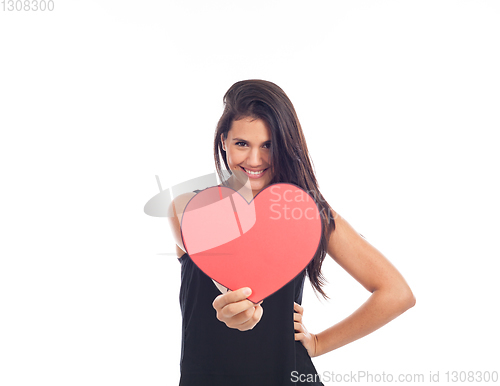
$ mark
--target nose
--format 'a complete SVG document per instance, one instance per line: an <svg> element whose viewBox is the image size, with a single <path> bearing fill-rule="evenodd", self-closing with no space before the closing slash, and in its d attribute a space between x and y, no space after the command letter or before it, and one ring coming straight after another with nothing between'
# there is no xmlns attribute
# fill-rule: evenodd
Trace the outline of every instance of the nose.
<svg viewBox="0 0 500 386"><path fill-rule="evenodd" d="M258 148L252 148L250 152L248 158L247 163L249 167L256 168L262 165L262 159L261 150Z"/></svg>

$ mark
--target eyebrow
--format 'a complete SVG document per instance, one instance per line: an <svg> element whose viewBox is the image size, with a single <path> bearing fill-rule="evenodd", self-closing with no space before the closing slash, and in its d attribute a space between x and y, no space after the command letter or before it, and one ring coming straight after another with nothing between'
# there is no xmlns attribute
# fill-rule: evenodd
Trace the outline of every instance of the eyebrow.
<svg viewBox="0 0 500 386"><path fill-rule="evenodd" d="M233 141L237 141L248 142L247 140L240 138L234 138ZM263 144L267 143L271 143L271 140L266 140L268 141L264 141Z"/></svg>

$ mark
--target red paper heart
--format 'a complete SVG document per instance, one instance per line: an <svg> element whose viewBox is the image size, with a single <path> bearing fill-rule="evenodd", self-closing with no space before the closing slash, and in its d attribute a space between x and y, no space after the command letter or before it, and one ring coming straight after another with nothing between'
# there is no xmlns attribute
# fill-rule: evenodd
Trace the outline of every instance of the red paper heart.
<svg viewBox="0 0 500 386"><path fill-rule="evenodd" d="M322 230L322 225L319 211L312 197L300 187L286 183L278 183L269 186L258 193L249 204L236 190L225 187L209 187L191 198L184 210L181 225L181 233L184 245L193 262L205 273L217 282L232 290L250 286L252 293L248 299L256 303L277 291L297 276L310 262L319 246Z"/></svg>

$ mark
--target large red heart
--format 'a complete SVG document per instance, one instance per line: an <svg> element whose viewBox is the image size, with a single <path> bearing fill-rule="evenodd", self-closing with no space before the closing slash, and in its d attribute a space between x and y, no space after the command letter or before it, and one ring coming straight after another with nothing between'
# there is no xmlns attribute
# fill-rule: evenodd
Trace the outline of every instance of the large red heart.
<svg viewBox="0 0 500 386"><path fill-rule="evenodd" d="M252 288L252 294L247 298L253 302L257 303L278 290L292 280L306 267L313 257L320 243L322 225L319 211L312 197L300 187L286 183L277 183L269 186L258 193L249 204L236 190L225 187L210 187L198 193L186 204L181 223L181 234L186 251L197 266L212 279L231 290L247 287Z"/></svg>

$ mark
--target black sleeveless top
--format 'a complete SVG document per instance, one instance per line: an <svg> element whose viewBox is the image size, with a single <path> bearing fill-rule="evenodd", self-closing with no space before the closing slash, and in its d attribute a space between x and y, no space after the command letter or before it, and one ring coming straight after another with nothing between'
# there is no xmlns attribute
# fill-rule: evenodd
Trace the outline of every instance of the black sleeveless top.
<svg viewBox="0 0 500 386"><path fill-rule="evenodd" d="M316 370L307 351L300 341L295 341L295 334L293 317L294 311L294 302L301 304L305 277L304 270L293 280L263 301L263 314L260 320L252 330L242 331L230 328L216 318L216 312L212 305L215 298L221 293L210 278L197 267L186 252L180 259L181 267L180 305L182 316L182 344L180 366L181 373L180 386L261 386L302 385L323 385L319 380ZM318 382L302 382L294 383L302 373L302 379L314 379Z"/></svg>

